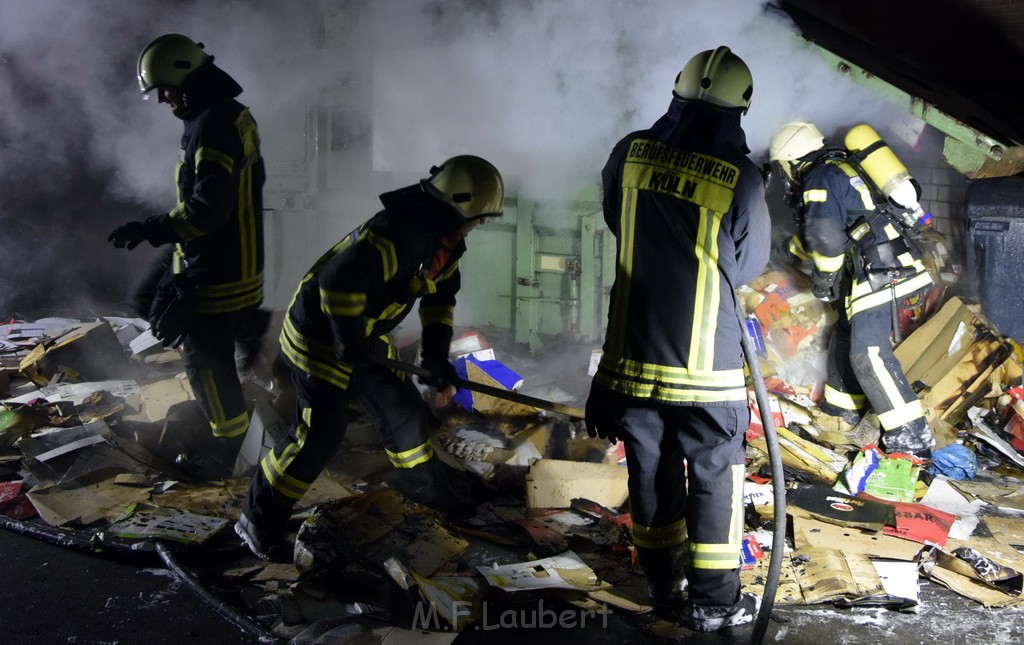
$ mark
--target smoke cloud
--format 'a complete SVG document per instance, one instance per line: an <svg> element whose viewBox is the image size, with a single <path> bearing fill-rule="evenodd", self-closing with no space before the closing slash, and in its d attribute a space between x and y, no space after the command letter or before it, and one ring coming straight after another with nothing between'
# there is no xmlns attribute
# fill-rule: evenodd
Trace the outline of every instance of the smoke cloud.
<svg viewBox="0 0 1024 645"><path fill-rule="evenodd" d="M754 77L754 101L744 123L753 157L763 162L772 133L792 119L812 119L828 134L865 120L884 133L887 124L905 124L908 116L829 70L784 15L749 0L651 0L629 3L613 0L400 0L207 2L0 0L0 316L35 316L56 311L106 313L119 306L130 280L156 252L147 245L130 253L110 248L105 235L121 222L171 210L175 200L172 176L182 124L162 105L140 99L134 73L138 51L157 34L179 32L198 40L245 89L239 100L250 106L260 126L268 175L268 281L288 289L323 249L377 208L376 194L425 176L430 166L454 154L473 153L490 159L503 171L514 194L549 203L571 199L581 190L595 186L611 145L629 131L650 126L668 107L675 75L693 54L725 43L748 62ZM330 133L319 127L331 115Z"/></svg>

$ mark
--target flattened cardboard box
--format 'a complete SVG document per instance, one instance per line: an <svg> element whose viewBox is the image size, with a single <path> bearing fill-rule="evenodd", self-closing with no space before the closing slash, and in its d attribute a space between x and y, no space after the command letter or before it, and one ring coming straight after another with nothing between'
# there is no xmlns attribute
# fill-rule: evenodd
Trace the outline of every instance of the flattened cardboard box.
<svg viewBox="0 0 1024 645"><path fill-rule="evenodd" d="M941 309L897 346L894 351L910 383L921 381L932 387L939 379L956 366L973 344L975 328L986 324L980 314L973 311L959 298L953 297L943 305Z"/></svg>
<svg viewBox="0 0 1024 645"><path fill-rule="evenodd" d="M112 380L122 378L129 367L128 359L112 327L105 321L78 325L52 343L39 344L22 360L19 369L23 375L38 386L44 386L60 371L73 370L76 380L91 381Z"/></svg>
<svg viewBox="0 0 1024 645"><path fill-rule="evenodd" d="M627 469L617 465L547 459L540 459L532 464L526 478L527 508L569 508L572 500L578 498L588 499L608 508L619 508L628 498L627 480L628 476Z"/></svg>
<svg viewBox="0 0 1024 645"><path fill-rule="evenodd" d="M164 420L170 407L178 403L196 399L184 372L176 377L168 378L141 386L141 405L137 415L125 415L126 419L132 420L156 422Z"/></svg>
<svg viewBox="0 0 1024 645"><path fill-rule="evenodd" d="M811 604L844 600L856 600L885 593L879 576L866 556L825 547L807 547L793 553L795 575L806 603Z"/></svg>
<svg viewBox="0 0 1024 645"><path fill-rule="evenodd" d="M423 576L430 576L469 549L471 543L448 531L436 513L411 501L392 489L384 488L325 504L301 525L296 541L294 562L301 572L326 569L343 570L350 565L375 566L393 557L404 563L409 569Z"/></svg>
<svg viewBox="0 0 1024 645"><path fill-rule="evenodd" d="M798 549L811 548L829 548L841 543L845 553L904 561L913 561L924 547L920 543L898 537L851 527L846 527L795 515L792 519L794 547Z"/></svg>
<svg viewBox="0 0 1024 645"><path fill-rule="evenodd" d="M968 392L977 391L994 371L1003 375L1000 364L1006 363L997 352L1003 351L1000 335L976 305L968 305L955 296L945 303L941 309L893 350L903 368L910 383L921 383L926 387L921 398L926 408L933 409L944 418L951 415L950 422L956 422L965 410L954 408ZM1012 366L1006 377L1012 377Z"/></svg>

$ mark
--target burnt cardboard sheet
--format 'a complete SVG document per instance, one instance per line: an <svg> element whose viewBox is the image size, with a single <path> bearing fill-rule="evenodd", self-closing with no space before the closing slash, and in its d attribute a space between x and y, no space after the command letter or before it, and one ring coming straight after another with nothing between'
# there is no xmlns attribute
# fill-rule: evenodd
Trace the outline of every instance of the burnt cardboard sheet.
<svg viewBox="0 0 1024 645"><path fill-rule="evenodd" d="M616 508L622 505L628 497L626 468L616 465L548 459L542 459L533 463L526 478L527 508L569 508L573 499L580 498L587 498L609 508Z"/></svg>
<svg viewBox="0 0 1024 645"><path fill-rule="evenodd" d="M148 467L119 448L120 439L113 434L103 421L98 421L81 426L55 429L20 439L17 445L25 457L23 465L42 486L71 482L92 483L122 473L146 474L151 471Z"/></svg>
<svg viewBox="0 0 1024 645"><path fill-rule="evenodd" d="M844 600L855 601L886 594L876 570L867 556L825 547L810 547L795 551L792 555L795 574L806 602L811 604Z"/></svg>
<svg viewBox="0 0 1024 645"><path fill-rule="evenodd" d="M235 518L239 515L238 500L244 496L248 488L249 478L238 477L204 484L177 485L167 490L152 495L152 503L156 506L204 515Z"/></svg>
<svg viewBox="0 0 1024 645"><path fill-rule="evenodd" d="M776 593L775 604L780 605L802 605L806 603L794 570L791 554L786 554L783 558L780 570L780 577ZM757 561L752 568L740 570L740 577L744 590L763 597L769 569L770 561L768 556Z"/></svg>
<svg viewBox="0 0 1024 645"><path fill-rule="evenodd" d="M111 479L89 484L72 481L45 487L37 487L26 493L43 520L54 527L71 524L89 525L102 520L107 522L114 521L131 503L144 502L149 498L149 489L117 484Z"/></svg>
<svg viewBox="0 0 1024 645"><path fill-rule="evenodd" d="M981 521L998 544L1006 548L998 550L996 557L1005 556L1006 560L1024 559L1024 523L1018 515L1010 516L984 516ZM1020 566L1024 570L1024 563ZM1012 565L1017 563L1011 561Z"/></svg>
<svg viewBox="0 0 1024 645"><path fill-rule="evenodd" d="M883 532L864 530L854 527L846 527L809 518L793 517L793 537L796 548L819 547L826 548L841 544L845 552L860 554L870 557L878 557L906 561L913 561L924 547L918 542L884 534Z"/></svg>
<svg viewBox="0 0 1024 645"><path fill-rule="evenodd" d="M1024 510L1024 484L1018 480L1006 479L999 479L992 477L980 477L974 480L961 480L949 482L952 486L962 493L984 501L1000 508L1020 511Z"/></svg>
<svg viewBox="0 0 1024 645"><path fill-rule="evenodd" d="M130 363L111 325L105 321L79 324L56 339L39 344L22 360L19 369L23 375L38 386L46 386L56 374L64 373L83 381L96 381L119 378L129 371Z"/></svg>
<svg viewBox="0 0 1024 645"><path fill-rule="evenodd" d="M973 599L987 606L1004 606L1021 602L1024 585L1024 574L1003 564L992 558L990 553L966 545L956 546L949 551L936 548L931 551L921 560L920 569L923 574L963 595Z"/></svg>

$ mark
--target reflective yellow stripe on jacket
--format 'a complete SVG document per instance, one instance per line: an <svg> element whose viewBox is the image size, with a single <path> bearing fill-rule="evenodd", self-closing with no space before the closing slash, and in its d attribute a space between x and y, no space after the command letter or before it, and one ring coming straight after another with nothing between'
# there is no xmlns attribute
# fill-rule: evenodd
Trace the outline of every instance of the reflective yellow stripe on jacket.
<svg viewBox="0 0 1024 645"><path fill-rule="evenodd" d="M739 168L712 156L676 150L660 142L640 139L631 143L624 162L621 187L615 291L609 318L609 329L597 379L605 387L631 396L674 403L741 402L747 399L742 369L715 369L715 338L723 297L721 286L718 240L724 216L731 209ZM629 330L636 247L637 204L645 190L687 202L698 223L693 251L695 295L692 316L690 336L682 340L687 366L668 365L649 358L638 360L625 355L627 337L638 332Z"/></svg>

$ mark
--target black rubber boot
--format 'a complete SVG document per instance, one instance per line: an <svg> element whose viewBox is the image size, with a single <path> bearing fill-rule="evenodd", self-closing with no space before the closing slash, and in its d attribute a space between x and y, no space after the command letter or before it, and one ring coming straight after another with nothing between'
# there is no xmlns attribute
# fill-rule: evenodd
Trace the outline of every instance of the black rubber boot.
<svg viewBox="0 0 1024 645"><path fill-rule="evenodd" d="M678 618L675 614L680 610L683 600L683 592L686 582L683 564L685 556L685 548L683 544L668 548L656 549L637 547L637 554L647 582L649 599L657 616L673 621Z"/></svg>
<svg viewBox="0 0 1024 645"><path fill-rule="evenodd" d="M175 459L176 465L186 474L195 479L202 481L215 481L232 476L235 464L244 439L244 435L236 437L226 438L211 438L201 446L180 453Z"/></svg>
<svg viewBox="0 0 1024 645"><path fill-rule="evenodd" d="M934 435L926 420L921 418L909 423L905 424L884 432L882 438L883 447L887 453L903 453L926 459L930 459L930 449L935 443Z"/></svg>
<svg viewBox="0 0 1024 645"><path fill-rule="evenodd" d="M456 491L452 485L447 466L435 457L411 469L398 469L396 482L400 491L407 497L413 501L432 508L440 513L450 522L459 522L475 516L478 502Z"/></svg>

